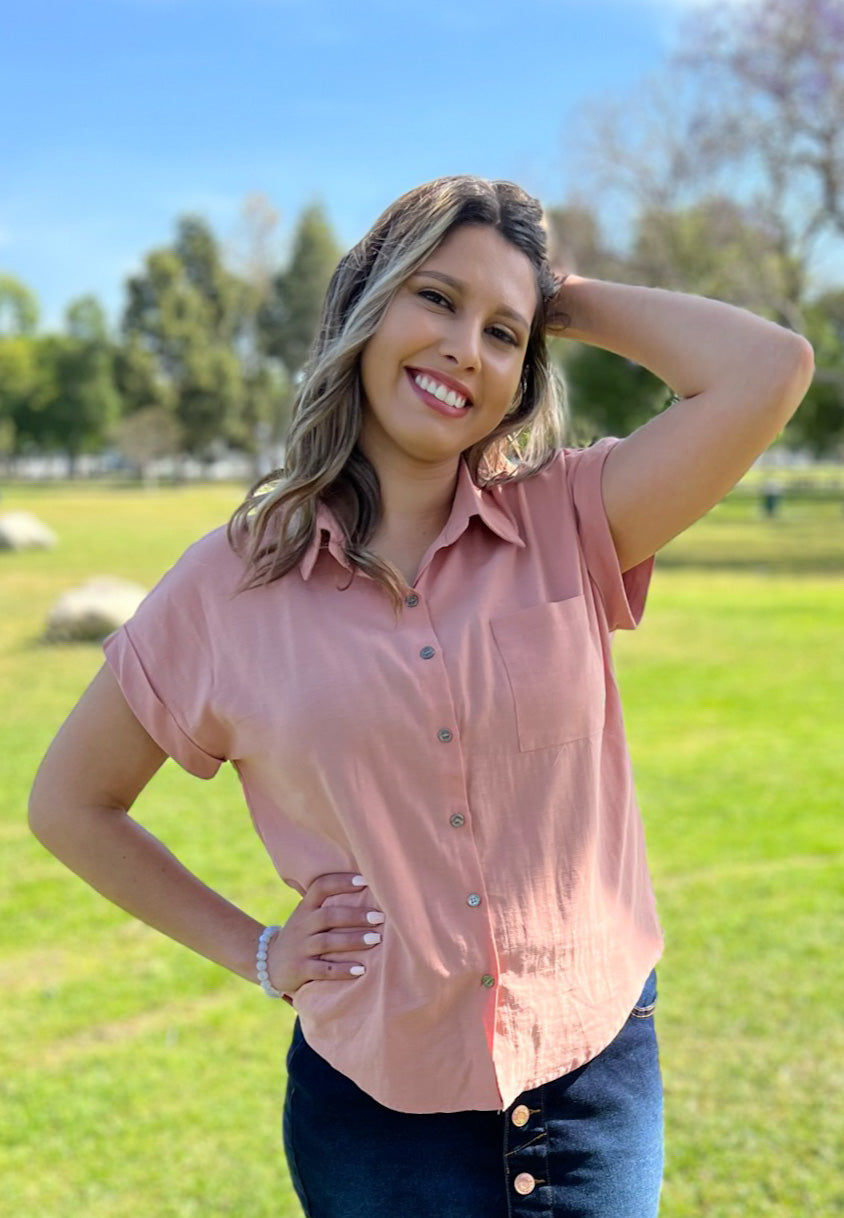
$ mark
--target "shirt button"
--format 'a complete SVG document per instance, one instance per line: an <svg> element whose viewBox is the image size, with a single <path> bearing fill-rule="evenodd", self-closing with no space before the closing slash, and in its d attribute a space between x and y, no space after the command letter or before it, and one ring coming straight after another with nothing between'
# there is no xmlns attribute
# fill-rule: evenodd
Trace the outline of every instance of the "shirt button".
<svg viewBox="0 0 844 1218"><path fill-rule="evenodd" d="M411 607L416 607L419 603L419 599L418 595L414 593L411 593L406 596L405 601L406 606Z"/></svg>
<svg viewBox="0 0 844 1218"><path fill-rule="evenodd" d="M465 818L463 814L455 813L450 818L450 825L455 828L459 828L463 827L465 823Z"/></svg>
<svg viewBox="0 0 844 1218"><path fill-rule="evenodd" d="M520 1128L527 1124L530 1118L530 1112L526 1105L520 1104L513 1109L511 1116L511 1121L515 1126Z"/></svg>
<svg viewBox="0 0 844 1218"><path fill-rule="evenodd" d="M467 905L471 907L478 907L481 903L481 898L479 894L471 893L467 896L466 901Z"/></svg>
<svg viewBox="0 0 844 1218"><path fill-rule="evenodd" d="M514 1180L514 1185L515 1191L521 1195L528 1195L533 1191L536 1185L535 1179L530 1173L524 1172L516 1176Z"/></svg>
<svg viewBox="0 0 844 1218"><path fill-rule="evenodd" d="M437 733L437 737L439 741L446 743L450 742L453 738L453 732L447 728L440 728Z"/></svg>
<svg viewBox="0 0 844 1218"><path fill-rule="evenodd" d="M434 657L436 653L434 648L431 646L424 646L419 653L420 657L424 660L428 660Z"/></svg>
<svg viewBox="0 0 844 1218"><path fill-rule="evenodd" d="M488 989L493 987L495 985L495 981L494 977L488 974L484 974L481 980L483 987Z"/></svg>

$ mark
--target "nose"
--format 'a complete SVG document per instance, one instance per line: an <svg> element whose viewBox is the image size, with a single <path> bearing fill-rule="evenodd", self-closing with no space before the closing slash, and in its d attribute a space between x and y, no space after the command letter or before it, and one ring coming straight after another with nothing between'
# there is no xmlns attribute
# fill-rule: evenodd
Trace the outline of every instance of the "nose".
<svg viewBox="0 0 844 1218"><path fill-rule="evenodd" d="M454 318L442 338L440 345L441 354L457 367L468 370L475 370L480 366L482 330L478 322L468 317Z"/></svg>

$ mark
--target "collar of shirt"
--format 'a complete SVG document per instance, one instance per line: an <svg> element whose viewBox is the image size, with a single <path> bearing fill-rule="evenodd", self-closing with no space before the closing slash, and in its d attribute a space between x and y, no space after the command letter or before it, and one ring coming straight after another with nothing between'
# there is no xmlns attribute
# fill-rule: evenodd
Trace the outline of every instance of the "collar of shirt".
<svg viewBox="0 0 844 1218"><path fill-rule="evenodd" d="M525 543L512 519L499 500L494 488L485 490L474 484L465 461L461 461L450 515L432 550L453 544L464 533L472 516L478 516L487 528L503 540L524 549ZM314 535L300 562L300 570L304 579L309 579L320 552L325 549L341 565L349 570L350 566L345 554L345 538L343 530L330 508L325 503L319 503L317 511Z"/></svg>

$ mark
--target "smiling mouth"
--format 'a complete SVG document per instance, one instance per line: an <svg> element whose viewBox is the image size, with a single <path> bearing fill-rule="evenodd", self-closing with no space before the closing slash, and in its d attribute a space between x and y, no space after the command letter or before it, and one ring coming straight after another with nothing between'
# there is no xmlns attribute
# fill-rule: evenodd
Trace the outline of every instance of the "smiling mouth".
<svg viewBox="0 0 844 1218"><path fill-rule="evenodd" d="M473 403L467 397L435 378L425 373L409 370L409 374L416 385L422 390L446 405L456 409L468 409Z"/></svg>

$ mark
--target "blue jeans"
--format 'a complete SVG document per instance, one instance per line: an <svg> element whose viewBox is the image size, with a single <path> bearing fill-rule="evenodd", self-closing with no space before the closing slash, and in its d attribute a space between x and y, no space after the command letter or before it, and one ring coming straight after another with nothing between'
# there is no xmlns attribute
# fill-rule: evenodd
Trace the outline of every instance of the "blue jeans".
<svg viewBox="0 0 844 1218"><path fill-rule="evenodd" d="M656 977L652 973L637 1005L616 1039L592 1061L567 1075L522 1094L505 1112L471 1111L447 1114L404 1114L384 1108L308 1047L297 1022L288 1058L288 1084L284 1113L284 1143L293 1182L307 1218L506 1218L654 1218L658 1210L662 1170L662 1090L653 1014L656 997Z"/></svg>

